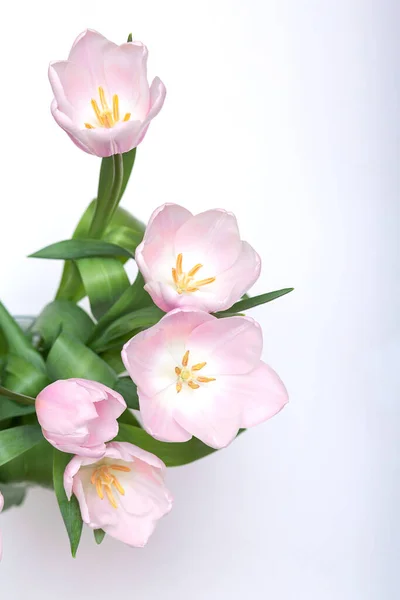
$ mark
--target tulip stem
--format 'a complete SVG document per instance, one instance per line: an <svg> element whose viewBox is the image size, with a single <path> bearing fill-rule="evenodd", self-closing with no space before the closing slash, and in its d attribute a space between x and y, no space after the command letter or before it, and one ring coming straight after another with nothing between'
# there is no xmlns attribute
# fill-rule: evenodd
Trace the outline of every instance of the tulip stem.
<svg viewBox="0 0 400 600"><path fill-rule="evenodd" d="M109 223L119 203L121 196L121 192L123 184L123 159L122 154L116 154L112 156L113 164L113 178L109 188L109 192L105 194L103 198L98 198L96 202L94 215L89 232L89 237L94 238L101 238L101 237Z"/></svg>

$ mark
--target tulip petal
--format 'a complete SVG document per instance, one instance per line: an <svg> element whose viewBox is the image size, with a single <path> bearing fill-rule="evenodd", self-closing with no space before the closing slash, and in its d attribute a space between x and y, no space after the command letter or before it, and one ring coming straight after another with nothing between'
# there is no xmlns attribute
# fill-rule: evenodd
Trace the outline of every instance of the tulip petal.
<svg viewBox="0 0 400 600"><path fill-rule="evenodd" d="M221 272L231 267L238 257L241 247L240 237L236 218L233 214L220 209L216 209L201 213L190 218L180 227L175 237L175 254L183 253L184 271L190 270L196 264L200 262L203 266L201 272L201 278L206 278L216 276Z"/></svg>
<svg viewBox="0 0 400 600"><path fill-rule="evenodd" d="M87 69L90 79L90 83L93 91L95 91L99 85L103 85L106 83L105 78L104 55L118 46L96 31L88 29L78 36L73 45L69 55L68 60Z"/></svg>
<svg viewBox="0 0 400 600"><path fill-rule="evenodd" d="M261 355L263 342L261 328L254 320L248 317L231 317L220 319L215 318L201 325L192 331L187 341L187 348L195 353L195 360L206 360L211 374L243 374L253 370L259 363Z"/></svg>
<svg viewBox="0 0 400 600"><path fill-rule="evenodd" d="M175 386L174 382L170 387L151 397L146 396L139 388L138 391L140 406L140 412L145 430L156 439L162 441L167 441L184 442L190 440L193 435L178 424L173 415L179 401L178 395Z"/></svg>
<svg viewBox="0 0 400 600"><path fill-rule="evenodd" d="M185 429L209 446L217 449L225 447L235 438L240 426L240 406L238 397L227 394L220 382L216 381L205 385L195 390L184 388L179 395L179 405L175 408L173 415L176 421Z"/></svg>

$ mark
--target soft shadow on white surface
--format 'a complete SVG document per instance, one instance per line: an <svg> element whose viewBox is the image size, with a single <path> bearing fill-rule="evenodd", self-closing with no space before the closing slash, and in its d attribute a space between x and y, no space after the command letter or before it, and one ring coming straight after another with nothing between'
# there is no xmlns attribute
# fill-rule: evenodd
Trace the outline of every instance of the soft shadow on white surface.
<svg viewBox="0 0 400 600"><path fill-rule="evenodd" d="M237 213L243 234L263 256L264 269L254 294L293 285L296 292L251 313L261 322L265 333L265 359L280 373L289 390L291 402L278 417L245 434L229 448L195 464L169 471L168 480L176 504L144 550L132 550L108 539L98 548L86 530L76 561L70 558L67 537L52 493L34 489L23 507L0 516L5 556L0 567L0 597L93 600L104 597L230 600L247 596L255 600L391 600L397 598L400 529L398 516L399 346L398 309L393 306L399 292L398 261L399 208L398 141L399 49L397 39L399 8L393 1L206 0L199 5L181 0L107 3L70 1L62 10L49 2L39 3L46 18L40 19L37 4L25 2L7 6L7 22L18 23L18 32L10 26L0 37L2 75L12 95L0 96L0 110L11 117L2 121L2 232L0 238L0 297L14 313L36 313L52 298L62 266L54 262L25 259L25 255L70 235L85 206L95 194L99 161L78 151L52 120L48 107L51 96L45 71L48 60L65 58L75 35L89 25L117 41L131 31L150 46L150 73L162 77L168 89L166 106L151 126L141 149L123 205L144 220L163 201L181 202L194 212L220 205Z"/></svg>

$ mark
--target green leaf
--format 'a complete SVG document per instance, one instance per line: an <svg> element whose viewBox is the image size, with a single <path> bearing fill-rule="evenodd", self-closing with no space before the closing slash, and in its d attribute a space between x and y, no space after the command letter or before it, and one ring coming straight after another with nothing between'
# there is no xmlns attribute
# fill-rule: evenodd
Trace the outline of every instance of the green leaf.
<svg viewBox="0 0 400 600"><path fill-rule="evenodd" d="M62 298L77 302L85 296L85 292L78 269L73 262L67 261L64 266L62 279L57 294L57 298ZM115 242L116 237L109 237L111 230L118 229L121 227L127 227L132 229L136 232L144 232L145 226L125 209L118 207L113 216L108 227L105 232L104 238L111 242ZM89 230L93 217L95 206L95 199L90 204L83 215L73 235L73 239L84 239L88 237ZM127 258L120 258L122 263L126 262ZM124 175L128 172L125 166L124 171Z"/></svg>
<svg viewBox="0 0 400 600"><path fill-rule="evenodd" d="M9 313L0 301L0 329L4 338L6 339L8 347L8 351L25 359L40 370L45 371L44 362L40 354L35 350L23 331L16 321Z"/></svg>
<svg viewBox="0 0 400 600"><path fill-rule="evenodd" d="M6 375L4 381L6 387L21 395L36 397L39 392L50 383L48 376L45 370L39 369L33 364L23 357L11 354L8 357L5 369Z"/></svg>
<svg viewBox="0 0 400 600"><path fill-rule="evenodd" d="M81 259L76 262L81 276L86 293L88 295L92 312L96 319L100 319L118 299L130 285L129 279L121 262L114 258L94 258L90 259Z"/></svg>
<svg viewBox="0 0 400 600"><path fill-rule="evenodd" d="M279 290L260 295L254 297L250 297L240 300L229 309L227 310L215 313L215 316L219 317L227 317L232 316L235 314L240 313L251 308L264 304L289 293L295 289L293 288L287 288Z"/></svg>
<svg viewBox="0 0 400 600"><path fill-rule="evenodd" d="M134 255L127 249L113 243L92 239L69 239L48 246L28 256L34 258L61 260L75 259L97 257L108 257L106 256L134 258ZM128 242L131 246L132 242L128 237Z"/></svg>
<svg viewBox="0 0 400 600"><path fill-rule="evenodd" d="M20 506L23 502L26 496L27 490L27 486L19 485L7 484L1 483L1 492L4 498L4 512L13 506Z"/></svg>
<svg viewBox="0 0 400 600"><path fill-rule="evenodd" d="M100 529L96 529L93 531L95 540L97 544L101 544L106 534L104 530Z"/></svg>
<svg viewBox="0 0 400 600"><path fill-rule="evenodd" d="M62 517L69 537L72 556L75 558L82 532L83 523L78 502L74 494L69 502L64 489L64 483L63 481L65 468L70 461L72 456L54 449L53 478L54 488Z"/></svg>
<svg viewBox="0 0 400 600"><path fill-rule="evenodd" d="M55 300L46 306L36 320L32 328L32 332L39 334L46 348L53 344L61 331L84 342L86 342L94 330L95 324L86 312L74 303L67 300Z"/></svg>
<svg viewBox="0 0 400 600"><path fill-rule="evenodd" d="M49 375L53 381L60 379L75 378L82 378L97 381L109 387L113 388L116 382L117 376L111 367L90 349L75 338L70 337L67 333L62 332L56 340L49 353L47 359L47 366Z"/></svg>
<svg viewBox="0 0 400 600"><path fill-rule="evenodd" d="M129 227L120 226L109 229L105 234L103 243L108 242L110 246L114 245L117 247L122 247L128 253L124 255L130 258L134 258L134 254L137 247L141 242L143 238L143 231L137 231ZM116 254L114 256L120 256L122 255Z"/></svg>
<svg viewBox="0 0 400 600"><path fill-rule="evenodd" d="M90 341L98 338L100 334L107 326L118 318L133 311L146 306L154 306L151 297L144 289L144 279L140 272L139 272L133 284L131 285L99 320L96 326Z"/></svg>
<svg viewBox="0 0 400 600"><path fill-rule="evenodd" d="M124 315L110 324L96 340L91 343L91 347L97 351L104 351L111 345L117 341L128 339L137 333L156 324L166 314L160 309L154 305L140 309Z"/></svg>
<svg viewBox="0 0 400 600"><path fill-rule="evenodd" d="M126 369L122 361L121 354L121 348L117 348L115 349L106 351L103 353L98 354L118 375L126 370Z"/></svg>
<svg viewBox="0 0 400 600"><path fill-rule="evenodd" d="M126 424L130 426L138 427L142 427L141 426L139 422L130 409L126 409L118 419L117 419L119 424Z"/></svg>
<svg viewBox="0 0 400 600"><path fill-rule="evenodd" d="M139 401L137 392L137 388L136 384L132 381L130 377L123 377L118 379L117 383L114 385L114 389L123 396L129 408L139 410Z"/></svg>
<svg viewBox="0 0 400 600"><path fill-rule="evenodd" d="M0 468L0 482L15 483L28 483L42 486L48 488L53 488L53 448L43 437L40 442L30 449L7 463ZM4 483L0 483L1 490Z"/></svg>
<svg viewBox="0 0 400 600"><path fill-rule="evenodd" d="M0 431L0 466L10 461L21 454L25 452L40 442L43 438L40 426L38 425L24 425Z"/></svg>
<svg viewBox="0 0 400 600"><path fill-rule="evenodd" d="M22 405L15 402L6 397L0 397L0 421L11 418L28 414L31 414L35 412L35 408L34 404L29 406L30 405Z"/></svg>
<svg viewBox="0 0 400 600"><path fill-rule="evenodd" d="M155 439L142 429L121 423L119 429L119 433L116 439L119 441L129 442L156 455L169 467L178 466L190 463L215 452L215 450L207 446L197 439L193 438L187 442L179 443L175 443L161 442Z"/></svg>
<svg viewBox="0 0 400 600"><path fill-rule="evenodd" d="M33 405L34 407L35 401L36 400L32 397L17 393L4 387L0 386L0 397L4 397L8 399L14 400L14 401L24 405Z"/></svg>
<svg viewBox="0 0 400 600"><path fill-rule="evenodd" d="M132 42L132 33L129 33L127 40L128 44L130 42Z"/></svg>

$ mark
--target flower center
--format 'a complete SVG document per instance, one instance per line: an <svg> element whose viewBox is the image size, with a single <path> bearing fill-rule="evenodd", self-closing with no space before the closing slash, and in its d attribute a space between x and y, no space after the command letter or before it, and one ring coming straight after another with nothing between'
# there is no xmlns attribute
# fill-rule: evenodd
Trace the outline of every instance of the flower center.
<svg viewBox="0 0 400 600"><path fill-rule="evenodd" d="M172 275L178 294L182 294L184 292L196 292L201 287L214 282L217 277L212 277L201 280L194 281L194 277L203 266L202 264L197 264L191 269L187 273L183 272L182 266L183 254L179 253L176 260L176 266L172 270Z"/></svg>
<svg viewBox="0 0 400 600"><path fill-rule="evenodd" d="M194 365L190 368L188 367L189 359L189 350L187 350L184 355L182 359L182 367L175 367L175 372L178 377L176 384L176 390L178 394L181 391L184 383L186 383L192 389L196 389L200 388L199 383L206 383L217 380L214 378L200 376L196 373L205 367L207 363L206 362L198 363Z"/></svg>
<svg viewBox="0 0 400 600"><path fill-rule="evenodd" d="M97 494L103 501L105 493L110 503L115 508L119 508L113 492L113 486L121 495L125 495L125 491L115 475L109 472L112 470L126 472L130 472L131 469L127 467L113 464L109 465L102 465L94 470L91 477L91 483L95 486Z"/></svg>
<svg viewBox="0 0 400 600"><path fill-rule="evenodd" d="M88 129L93 129L97 126L98 127L111 128L120 121L119 102L119 98L117 94L114 94L112 100L112 108L109 107L103 87L99 86L98 91L101 108L99 106L97 101L92 98L91 103L93 110L97 119L96 126L89 123L85 123L85 127ZM131 116L131 113L126 113L122 120L125 122L129 120Z"/></svg>

